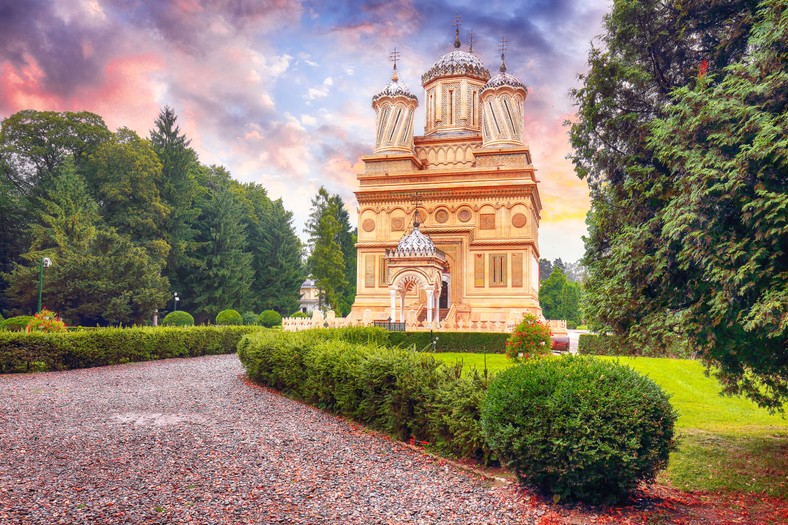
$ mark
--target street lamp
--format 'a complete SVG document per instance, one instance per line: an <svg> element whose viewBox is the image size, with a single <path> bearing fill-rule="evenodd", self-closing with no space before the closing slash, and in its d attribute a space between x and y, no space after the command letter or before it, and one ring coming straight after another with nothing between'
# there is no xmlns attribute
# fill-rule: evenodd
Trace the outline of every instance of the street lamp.
<svg viewBox="0 0 788 525"><path fill-rule="evenodd" d="M43 271L44 267L50 267L52 263L51 259L47 257L42 257L40 260L39 286L37 313L40 313L42 306L42 299L43 277Z"/></svg>
<svg viewBox="0 0 788 525"><path fill-rule="evenodd" d="M180 299L177 292L174 292L174 311L177 311L177 306L178 302Z"/></svg>

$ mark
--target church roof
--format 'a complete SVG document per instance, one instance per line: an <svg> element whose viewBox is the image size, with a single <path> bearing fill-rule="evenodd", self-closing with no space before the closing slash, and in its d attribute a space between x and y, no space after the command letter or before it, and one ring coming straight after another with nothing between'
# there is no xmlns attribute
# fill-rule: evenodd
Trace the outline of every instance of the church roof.
<svg viewBox="0 0 788 525"><path fill-rule="evenodd" d="M419 229L418 225L416 224L410 233L403 236L399 242L397 248L397 252L414 252L431 254L435 252L435 246L430 237L422 233Z"/></svg>
<svg viewBox="0 0 788 525"><path fill-rule="evenodd" d="M506 72L507 71L504 59L504 55L502 52L501 59L501 64L499 68L499 73L489 80L482 89L481 93L488 89L492 89L505 86L516 88L521 88L527 91L526 87L520 80Z"/></svg>
<svg viewBox="0 0 788 525"><path fill-rule="evenodd" d="M463 75L473 77L482 80L486 80L490 78L490 73L484 66L477 56L471 53L456 49L447 53L434 63L428 71L422 75L422 84L425 85L436 78L446 76Z"/></svg>
<svg viewBox="0 0 788 525"><path fill-rule="evenodd" d="M417 101L417 98L407 87L403 82L395 77L391 79L384 89L373 97L373 102L384 97L390 97L403 96Z"/></svg>

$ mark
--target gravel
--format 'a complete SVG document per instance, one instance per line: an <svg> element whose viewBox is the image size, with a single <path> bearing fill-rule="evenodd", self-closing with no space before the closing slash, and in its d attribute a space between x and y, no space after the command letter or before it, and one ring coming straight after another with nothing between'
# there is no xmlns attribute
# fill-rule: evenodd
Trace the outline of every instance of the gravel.
<svg viewBox="0 0 788 525"><path fill-rule="evenodd" d="M0 377L0 524L122 524L126 523L275 524L529 524L537 515L516 485L493 486L488 481L309 406L248 383L235 354L142 363L73 371Z"/></svg>

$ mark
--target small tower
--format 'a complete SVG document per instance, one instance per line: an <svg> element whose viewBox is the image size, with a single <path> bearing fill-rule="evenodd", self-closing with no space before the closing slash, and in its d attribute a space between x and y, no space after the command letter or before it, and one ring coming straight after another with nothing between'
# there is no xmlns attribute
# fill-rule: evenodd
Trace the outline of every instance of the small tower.
<svg viewBox="0 0 788 525"><path fill-rule="evenodd" d="M478 134L481 126L481 115L479 95L484 85L490 77L490 73L473 53L462 51L459 30L461 22L460 17L455 17L455 31L454 50L445 54L422 75L422 84L425 91L425 135L442 134L450 134L456 136Z"/></svg>
<svg viewBox="0 0 788 525"><path fill-rule="evenodd" d="M527 88L516 78L506 72L505 58L506 40L502 39L500 44L501 56L501 63L498 74L486 83L480 94L483 111L482 124L483 148L507 146L523 146L524 120L524 102L527 95Z"/></svg>
<svg viewBox="0 0 788 525"><path fill-rule="evenodd" d="M412 152L414 147L412 130L415 110L418 105L417 97L409 91L407 87L399 78L397 70L397 62L400 54L395 48L390 57L394 64L391 79L385 88L373 97L372 106L376 113L376 138L374 154L390 152Z"/></svg>

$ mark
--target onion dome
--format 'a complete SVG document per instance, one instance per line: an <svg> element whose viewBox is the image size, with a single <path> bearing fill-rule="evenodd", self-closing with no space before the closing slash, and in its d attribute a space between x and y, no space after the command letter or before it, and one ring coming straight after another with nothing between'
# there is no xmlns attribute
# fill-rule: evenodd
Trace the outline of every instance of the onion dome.
<svg viewBox="0 0 788 525"><path fill-rule="evenodd" d="M397 69L395 63L392 75L390 80L384 89L373 97L373 102L374 102L383 97L393 97L402 96L413 100L417 100L417 98L398 77Z"/></svg>
<svg viewBox="0 0 788 525"><path fill-rule="evenodd" d="M487 82L482 90L482 92L486 90L505 86L515 88L520 88L527 91L526 86L515 77L507 73L504 59L504 55L502 52L501 59L501 64L499 68L499 73L492 78Z"/></svg>
<svg viewBox="0 0 788 525"><path fill-rule="evenodd" d="M419 229L418 211L416 211L414 218L413 228L411 232L403 236L399 242L395 253L398 255L410 255L423 256L436 255L436 251L439 253L430 237L421 232Z"/></svg>
<svg viewBox="0 0 788 525"><path fill-rule="evenodd" d="M428 83L437 78L447 76L466 76L485 81L490 78L490 73L484 66L477 56L471 53L460 50L459 30L457 31L454 45L455 49L444 55L430 67L428 71L422 75L422 85L426 86Z"/></svg>
<svg viewBox="0 0 788 525"><path fill-rule="evenodd" d="M421 252L431 253L435 251L435 246L432 240L426 235L421 232L415 224L413 230L408 234L402 237L397 246L397 251L402 252Z"/></svg>

